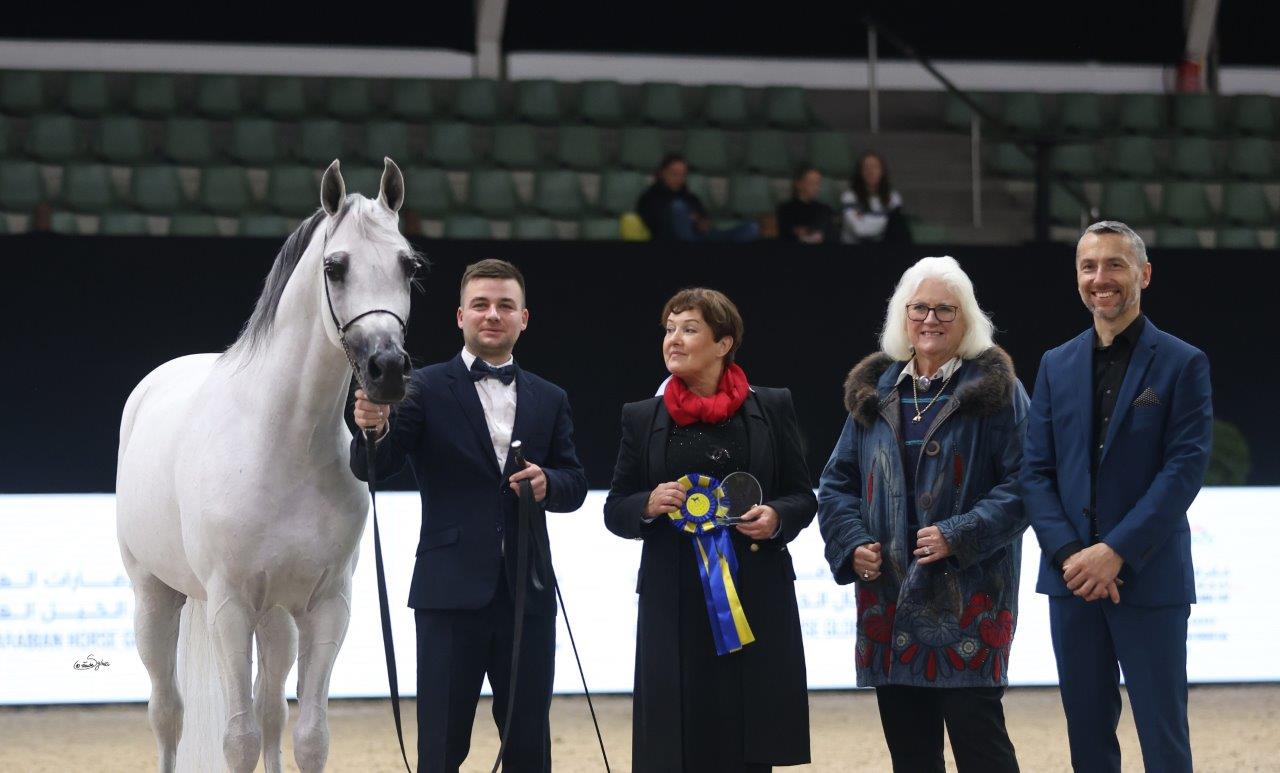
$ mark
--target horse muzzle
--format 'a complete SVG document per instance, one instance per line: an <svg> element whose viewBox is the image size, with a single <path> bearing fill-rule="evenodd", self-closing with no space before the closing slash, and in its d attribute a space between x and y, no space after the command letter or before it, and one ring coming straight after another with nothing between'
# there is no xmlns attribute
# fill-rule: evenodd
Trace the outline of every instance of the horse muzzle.
<svg viewBox="0 0 1280 773"><path fill-rule="evenodd" d="M367 340L364 345L356 345L353 352L356 366L360 371L358 378L368 398L374 402L388 404L397 403L404 399L412 368L410 358L399 341L394 340L389 336L375 336L373 340Z"/></svg>

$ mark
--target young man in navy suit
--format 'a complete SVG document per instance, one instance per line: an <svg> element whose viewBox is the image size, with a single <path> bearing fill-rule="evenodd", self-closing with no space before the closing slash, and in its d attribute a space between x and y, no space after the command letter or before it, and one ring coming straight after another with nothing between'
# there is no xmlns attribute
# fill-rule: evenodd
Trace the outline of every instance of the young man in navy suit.
<svg viewBox="0 0 1280 773"><path fill-rule="evenodd" d="M358 389L354 410L356 424L376 432L375 462L379 479L395 474L409 459L422 495L422 522L409 600L415 611L417 635L418 770L427 773L455 772L467 757L478 698L486 673L494 690L493 715L501 733L505 722L512 661L517 541L518 481L529 480L534 498L546 511L576 511L586 498L587 480L575 452L569 402L563 389L516 366L511 352L529 320L523 275L509 262L488 259L469 266L463 274L457 320L465 346L453 359L414 371L407 399L393 409L367 401ZM514 711L503 766L511 771L549 771L551 766L548 718L554 670L556 601L548 554L530 556ZM351 469L363 480L366 472L365 442L358 432L351 446ZM533 545L549 546L544 518L537 512L530 527ZM518 470L509 448L514 440L521 441L527 466Z"/></svg>
<svg viewBox="0 0 1280 773"><path fill-rule="evenodd" d="M1156 328L1140 311L1140 298L1153 273L1141 238L1124 223L1105 221L1089 226L1077 245L1076 266L1079 293L1093 317L1093 328L1043 355L1030 410L1021 481L1027 511L1043 552L1037 591L1050 595L1050 624L1075 771L1120 771L1120 750L1115 733L1121 710L1118 677L1123 670L1147 771L1166 773L1192 770L1187 711L1186 656L1187 622L1195 594L1187 509L1200 489L1210 454L1212 414L1208 359L1202 351Z"/></svg>

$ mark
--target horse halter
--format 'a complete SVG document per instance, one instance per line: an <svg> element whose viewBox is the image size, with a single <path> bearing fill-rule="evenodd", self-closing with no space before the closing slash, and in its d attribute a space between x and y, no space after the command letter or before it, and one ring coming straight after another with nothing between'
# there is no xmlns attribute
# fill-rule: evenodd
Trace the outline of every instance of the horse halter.
<svg viewBox="0 0 1280 773"><path fill-rule="evenodd" d="M369 396L369 389L363 378L362 371L355 361L346 337L346 333L354 323L367 316L381 313L391 315L400 326L402 339L407 335L407 326L405 320L389 309L376 308L365 311L348 320L345 325L340 322L332 302L328 275L326 270L322 267L322 275L328 311L339 337L339 342L352 369L359 386ZM371 402L377 402L369 398Z"/></svg>

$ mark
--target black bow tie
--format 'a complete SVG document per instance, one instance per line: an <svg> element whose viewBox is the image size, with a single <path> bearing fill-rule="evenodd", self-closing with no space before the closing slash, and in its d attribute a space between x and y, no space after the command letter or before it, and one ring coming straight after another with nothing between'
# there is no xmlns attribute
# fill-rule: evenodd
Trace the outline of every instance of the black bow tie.
<svg viewBox="0 0 1280 773"><path fill-rule="evenodd" d="M478 382L486 378L496 378L505 385L509 385L515 380L515 367L513 363L500 367L492 366L477 357L471 365L470 372L473 382Z"/></svg>

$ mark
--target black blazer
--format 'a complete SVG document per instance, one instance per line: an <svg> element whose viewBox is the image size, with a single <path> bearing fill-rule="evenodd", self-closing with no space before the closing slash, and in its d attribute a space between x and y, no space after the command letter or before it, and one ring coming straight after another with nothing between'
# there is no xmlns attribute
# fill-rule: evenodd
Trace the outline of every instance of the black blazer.
<svg viewBox="0 0 1280 773"><path fill-rule="evenodd" d="M417 609L478 609L492 600L504 554L510 579L515 577L515 547L518 500L506 481L515 470L509 456L505 470L499 470L478 394L460 355L448 361L415 370L406 399L393 409L390 431L375 447L376 473L381 480L399 471L409 459L422 496L422 523L408 605ZM522 441L526 459L544 468L549 485L543 507L554 512L577 511L586 497L587 479L574 449L571 411L566 393L559 387L516 366L517 405L512 439ZM555 615L556 602L549 576L528 585L527 611ZM351 443L350 469L361 480L366 479L366 445L360 432ZM543 546L550 545L540 507L531 527Z"/></svg>
<svg viewBox="0 0 1280 773"><path fill-rule="evenodd" d="M750 453L749 470L761 483L765 502L780 515L781 531L773 540L754 541L733 530L731 535L739 563L738 589L756 640L734 656L743 658L746 761L776 766L809 762L807 683L802 639L794 588L795 575L787 545L813 520L817 506L789 390L755 387L740 410L746 420ZM667 482L665 454L672 421L660 396L623 406L621 446L604 512L607 529L621 537L644 540L637 584L639 599L633 717L633 771L680 771L681 765L680 672L670 654L678 652L678 579L679 540L688 539L660 518L648 524L642 521L649 494L660 483Z"/></svg>

